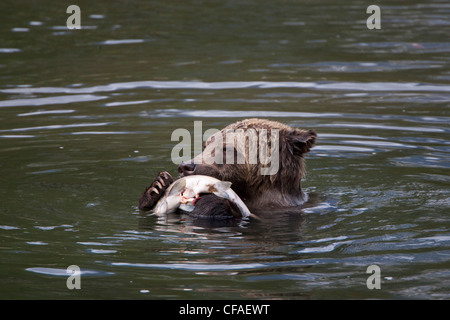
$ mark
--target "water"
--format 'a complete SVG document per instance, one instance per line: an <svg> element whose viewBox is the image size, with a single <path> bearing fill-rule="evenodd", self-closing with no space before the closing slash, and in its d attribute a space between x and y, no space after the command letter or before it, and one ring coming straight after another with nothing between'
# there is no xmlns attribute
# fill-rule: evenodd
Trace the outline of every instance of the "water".
<svg viewBox="0 0 450 320"><path fill-rule="evenodd" d="M82 14L82 31L66 30L66 7L49 1L21 3L3 0L0 6L0 177L0 299L27 299L121 298L128 299L343 299L351 298L450 299L450 227L449 211L450 128L449 3L440 1L382 4L382 30L369 30L365 27L367 2L354 0L342 4L331 1L238 1L182 2L134 1L130 2L78 1ZM162 169L176 174L176 165L170 161L172 131L182 127L192 131L194 121L202 119L203 129L219 128L246 117L265 117L303 128L314 128L319 134L318 144L307 157L308 172L303 185L315 200L299 216L286 213L233 224L210 224L174 216L164 219L138 214L137 201L142 191ZM72 264L81 267L81 290L68 290L66 268ZM366 285L368 266L375 264L381 268L381 289L369 290Z"/></svg>

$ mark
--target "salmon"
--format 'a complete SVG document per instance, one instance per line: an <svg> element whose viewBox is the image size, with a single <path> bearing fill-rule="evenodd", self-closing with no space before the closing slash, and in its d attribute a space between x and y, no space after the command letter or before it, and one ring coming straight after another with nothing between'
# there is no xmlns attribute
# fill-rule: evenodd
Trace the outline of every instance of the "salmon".
<svg viewBox="0 0 450 320"><path fill-rule="evenodd" d="M222 181L209 176L199 175L192 175L183 177L177 180L170 185L165 192L164 196L159 200L152 212L160 216L166 214L175 212L179 208L185 211L193 211L196 202L200 197L199 195L203 193L212 193L219 197L224 198L234 203L239 209L243 218L247 217L254 216L239 197L231 188L231 182L227 181Z"/></svg>

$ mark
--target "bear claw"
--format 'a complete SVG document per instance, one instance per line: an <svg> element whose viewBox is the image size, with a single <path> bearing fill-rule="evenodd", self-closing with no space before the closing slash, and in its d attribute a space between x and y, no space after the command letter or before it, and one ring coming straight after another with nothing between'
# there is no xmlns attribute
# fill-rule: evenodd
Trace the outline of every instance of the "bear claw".
<svg viewBox="0 0 450 320"><path fill-rule="evenodd" d="M156 187L152 187L148 189L147 192L147 193L151 194L149 193L154 192L157 194L160 194L158 190L159 189L154 188Z"/></svg>
<svg viewBox="0 0 450 320"><path fill-rule="evenodd" d="M173 183L174 179L168 172L164 171L159 174L158 176L152 183L145 191L142 195L139 201L139 209L146 211L151 210L161 197L164 193L168 186Z"/></svg>

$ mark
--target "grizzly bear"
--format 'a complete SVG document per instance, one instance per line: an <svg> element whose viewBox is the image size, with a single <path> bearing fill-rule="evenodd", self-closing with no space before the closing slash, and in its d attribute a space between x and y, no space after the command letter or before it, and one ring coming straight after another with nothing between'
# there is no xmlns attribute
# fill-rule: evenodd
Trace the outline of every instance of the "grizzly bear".
<svg viewBox="0 0 450 320"><path fill-rule="evenodd" d="M254 214L260 211L287 210L301 206L307 199L307 195L302 191L301 180L305 173L304 155L315 145L317 135L314 130L305 130L294 128L276 121L252 118L240 121L229 125L206 140L203 152L189 161L182 162L178 168L181 177L191 175L205 175L232 182L232 188ZM236 216L236 210L231 202L212 194L203 195L190 214L195 216L220 218ZM140 210L151 210L167 188L174 180L170 174L162 172L140 198L139 205Z"/></svg>

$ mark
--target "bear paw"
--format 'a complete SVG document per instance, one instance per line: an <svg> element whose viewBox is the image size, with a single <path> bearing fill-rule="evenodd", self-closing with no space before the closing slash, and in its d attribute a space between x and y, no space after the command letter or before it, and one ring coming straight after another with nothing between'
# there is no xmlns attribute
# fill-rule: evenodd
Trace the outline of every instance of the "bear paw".
<svg viewBox="0 0 450 320"><path fill-rule="evenodd" d="M155 206L158 201L164 194L167 188L173 183L174 179L168 172L164 171L159 174L158 176L153 182L145 191L142 195L139 201L139 209L146 211L151 210Z"/></svg>

